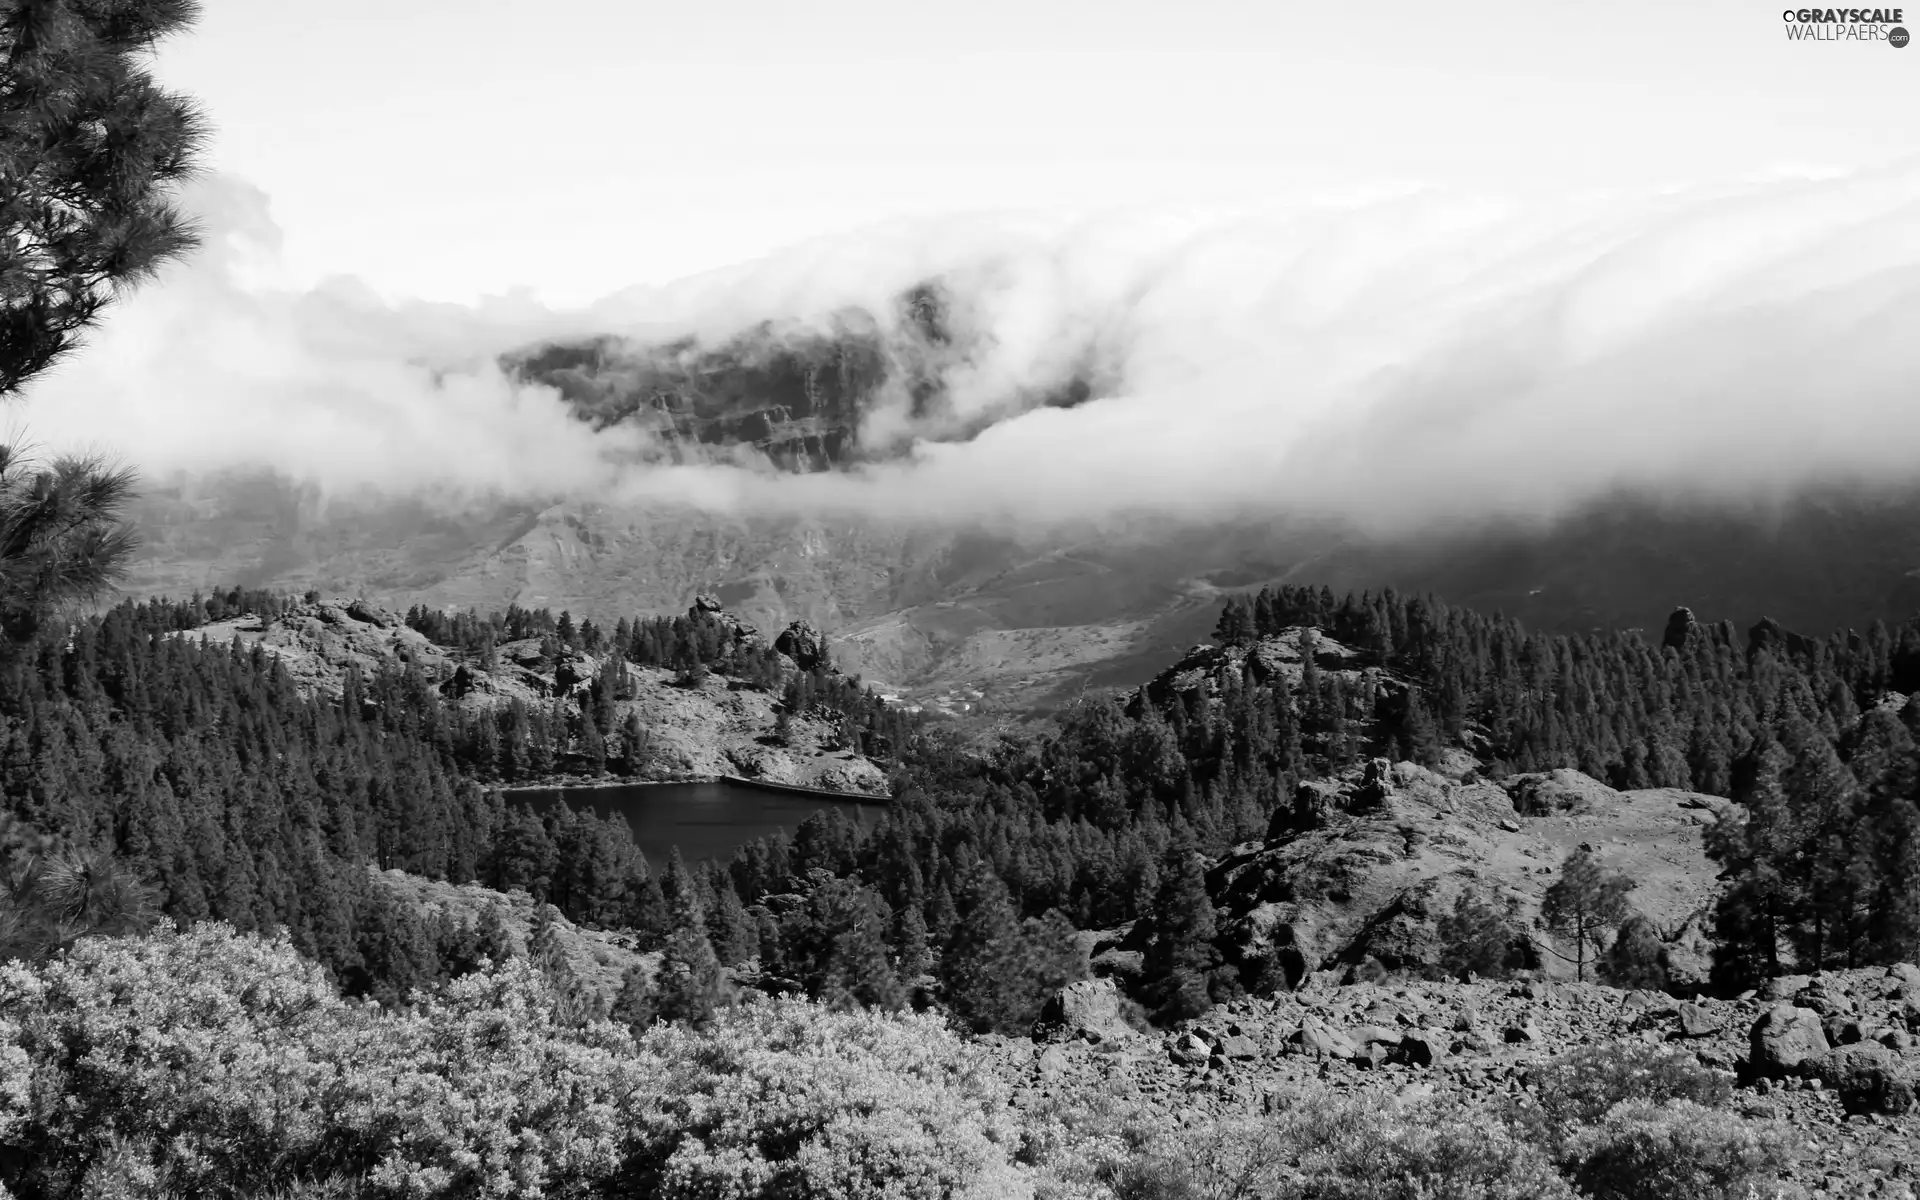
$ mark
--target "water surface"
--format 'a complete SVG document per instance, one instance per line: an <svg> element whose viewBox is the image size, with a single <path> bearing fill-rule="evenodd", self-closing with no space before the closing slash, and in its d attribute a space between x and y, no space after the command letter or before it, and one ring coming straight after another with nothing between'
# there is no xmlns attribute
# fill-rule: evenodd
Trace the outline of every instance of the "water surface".
<svg viewBox="0 0 1920 1200"><path fill-rule="evenodd" d="M812 815L836 808L855 821L871 822L881 805L764 790L723 782L704 782L590 787L511 789L507 799L532 803L537 809L563 800L575 810L588 809L603 817L615 812L625 816L640 849L654 867L661 867L676 844L686 862L709 858L727 861L738 847L782 828L790 833Z"/></svg>

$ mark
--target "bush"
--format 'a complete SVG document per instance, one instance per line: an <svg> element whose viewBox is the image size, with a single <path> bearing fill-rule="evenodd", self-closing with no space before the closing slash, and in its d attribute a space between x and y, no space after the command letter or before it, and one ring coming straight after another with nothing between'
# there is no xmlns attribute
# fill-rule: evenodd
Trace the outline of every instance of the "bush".
<svg viewBox="0 0 1920 1200"><path fill-rule="evenodd" d="M1277 1110L1265 1117L1231 1117L1184 1128L1172 1128L1164 1108L1137 1108L1120 1119L1088 1120L1089 1109L1075 1115L1045 1114L1055 1156L1040 1159L1042 1197L1113 1197L1119 1200L1215 1200L1258 1197L1262 1200L1572 1200L1573 1192L1539 1148L1517 1138L1489 1114L1452 1103L1426 1103L1404 1107L1340 1097L1315 1087L1282 1099ZM1076 1179L1091 1177L1104 1191L1075 1188Z"/></svg>
<svg viewBox="0 0 1920 1200"><path fill-rule="evenodd" d="M950 1197L1008 1200L1030 1192L1006 1155L1015 1135L1002 1086L987 1062L932 1017L827 1011L803 1001L774 999L722 1011L710 1029L699 1033L675 1026L655 1025L638 1044L655 1093L637 1122L637 1146L624 1181L632 1193L672 1200L717 1196L845 1197L849 1200L943 1200Z"/></svg>
<svg viewBox="0 0 1920 1200"><path fill-rule="evenodd" d="M1790 1160L1791 1139L1772 1129L1684 1100L1663 1103L1631 1102L1614 1107L1596 1127L1580 1131L1570 1142L1571 1175L1582 1192L1599 1200L1740 1200L1777 1178Z"/></svg>
<svg viewBox="0 0 1920 1200"><path fill-rule="evenodd" d="M1302 1152L1299 1183L1284 1195L1307 1200L1572 1200L1573 1192L1541 1151L1487 1115L1462 1105L1435 1102L1405 1108L1354 1106L1330 1109L1318 1106L1299 1111L1289 1140Z"/></svg>
<svg viewBox="0 0 1920 1200"><path fill-rule="evenodd" d="M15 1086L0 1094L0 1131L23 1165L0 1181L33 1194L61 1194L94 1179L157 1194L249 1194L326 1176L366 1176L370 1194L415 1197L537 1197L610 1176L620 1163L640 1077L625 1032L605 1023L571 1030L554 1021L552 992L525 961L457 980L402 1017L338 998L315 963L300 958L284 937L271 941L211 923L145 938L89 939L49 964L0 968L0 1055Z"/></svg>
<svg viewBox="0 0 1920 1200"><path fill-rule="evenodd" d="M423 996L404 1015L337 997L317 965L300 958L285 938L263 939L212 923L144 938L89 939L50 963L0 966L0 1196L402 1198L415 1200L517 1200L620 1192L671 1199L690 1196L1015 1197L1024 1189L1003 1148L1011 1136L1004 1096L992 1074L934 1019L833 1013L797 1000L725 1012L708 1032L658 1025L637 1045L620 1025L557 1020L553 990L526 959L467 975Z"/></svg>
<svg viewBox="0 0 1920 1200"><path fill-rule="evenodd" d="M1512 1113L1517 1127L1556 1153L1578 1128L1595 1124L1617 1105L1628 1102L1662 1103L1680 1099L1708 1108L1724 1105L1732 1094L1732 1080L1725 1074L1702 1067L1691 1053L1638 1043L1618 1043L1578 1048L1535 1069L1529 1078L1534 1090L1533 1103Z"/></svg>

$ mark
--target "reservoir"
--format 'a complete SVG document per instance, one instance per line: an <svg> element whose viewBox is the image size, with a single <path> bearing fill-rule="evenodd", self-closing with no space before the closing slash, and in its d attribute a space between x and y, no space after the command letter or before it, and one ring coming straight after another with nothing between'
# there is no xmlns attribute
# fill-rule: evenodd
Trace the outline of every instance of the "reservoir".
<svg viewBox="0 0 1920 1200"><path fill-rule="evenodd" d="M727 861L738 847L780 829L791 833L810 816L833 809L862 824L870 824L887 805L884 797L868 801L839 800L825 796L784 792L723 781L560 788L516 788L505 791L507 800L530 803L539 810L561 800L577 811L589 808L602 818L616 812L626 817L635 841L653 867L661 868L676 844L687 863L709 858Z"/></svg>

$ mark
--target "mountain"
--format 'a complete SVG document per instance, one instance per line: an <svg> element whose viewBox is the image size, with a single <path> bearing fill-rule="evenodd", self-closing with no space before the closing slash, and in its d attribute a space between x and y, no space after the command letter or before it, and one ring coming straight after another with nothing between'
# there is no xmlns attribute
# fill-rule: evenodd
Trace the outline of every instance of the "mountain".
<svg viewBox="0 0 1920 1200"><path fill-rule="evenodd" d="M951 381L966 364L978 362L990 338L956 294L934 280L906 289L878 312L845 306L816 324L765 321L707 347L692 337L651 344L611 337L539 344L503 356L505 371L520 380L554 387L576 416L600 429L618 423L638 425L657 435L670 462L685 462L714 451L752 450L786 472L820 472L899 456L911 439L964 442L1004 413L1039 407L1072 407L1094 396L1098 374L1090 365L1070 369L1057 381L1030 394L1016 387L1001 397L994 413L967 412L955 404ZM868 419L881 409L892 409L901 423L894 433L879 432Z"/></svg>
<svg viewBox="0 0 1920 1200"><path fill-rule="evenodd" d="M1832 487L1742 504L1619 491L1551 520L1516 517L1381 536L1336 521L1253 512L1202 517L1125 515L1068 523L988 526L970 520L706 510L687 504L577 496L328 493L263 470L151 480L135 517L149 543L131 582L134 593L176 595L239 584L489 612L516 603L602 618L677 612L691 594L710 593L749 622L774 629L802 619L828 631L840 662L885 689L937 707L1019 713L1046 708L1084 689L1134 685L1208 634L1223 592L1305 581L1343 591L1391 587L1510 615L1547 632L1649 627L1680 603L1709 621L1772 618L1787 628L1838 629L1920 613L1920 486L1886 491ZM720 339L648 342L609 337L526 346L501 359L509 374L552 387L580 422L648 429L657 462L741 462L792 473L851 472L901 456L916 441L963 441L1016 412L1097 402L1119 379L1093 340L1060 348L1061 369L1040 389L1001 388L987 404L964 381L994 348L992 324L937 280L909 288L884 305L844 308L814 322L765 322Z"/></svg>
<svg viewBox="0 0 1920 1200"><path fill-rule="evenodd" d="M148 542L130 584L135 595L184 595L234 584L365 596L388 603L493 611L514 603L601 618L679 612L690 594L711 593L748 622L772 629L801 618L826 631L846 669L922 702L1017 712L1055 703L1085 687L1133 686L1208 635L1224 593L1304 580L1341 590L1389 587L1506 613L1544 631L1655 627L1679 603L1708 621L1772 618L1789 629L1822 630L1896 621L1920 612L1920 492L1807 492L1765 508L1738 509L1619 494L1551 522L1375 538L1320 521L1116 519L1070 527L994 530L957 523L716 513L680 506L549 498L328 495L269 473L227 473L150 482L135 517Z"/></svg>

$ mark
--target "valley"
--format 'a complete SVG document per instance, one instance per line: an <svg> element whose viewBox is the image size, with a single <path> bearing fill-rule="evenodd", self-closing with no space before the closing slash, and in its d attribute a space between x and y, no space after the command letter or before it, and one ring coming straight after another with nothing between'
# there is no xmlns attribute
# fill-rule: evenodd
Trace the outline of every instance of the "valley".
<svg viewBox="0 0 1920 1200"><path fill-rule="evenodd" d="M940 711L1028 719L1088 690L1132 686L1206 636L1224 594L1301 580L1338 591L1394 588L1409 595L1431 592L1553 632L1658 627L1672 603L1685 603L1707 621L1774 619L1790 629L1818 630L1899 621L1920 611L1920 493L1810 492L1768 508L1690 506L1622 495L1537 529L1519 525L1387 539L1317 523L1117 517L1096 527L1012 530L871 518L727 515L677 505L442 496L322 495L274 474L226 475L149 482L136 515L146 540L128 584L133 594L180 596L231 583L490 612L511 605L644 616L678 611L692 594L710 592L749 622L772 629L802 619L827 632L840 663L887 693Z"/></svg>

